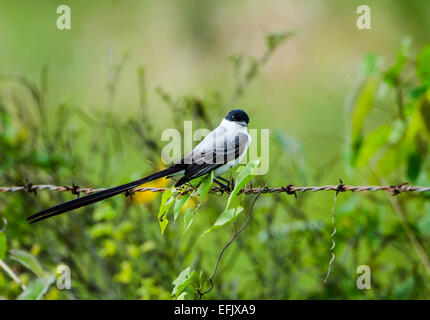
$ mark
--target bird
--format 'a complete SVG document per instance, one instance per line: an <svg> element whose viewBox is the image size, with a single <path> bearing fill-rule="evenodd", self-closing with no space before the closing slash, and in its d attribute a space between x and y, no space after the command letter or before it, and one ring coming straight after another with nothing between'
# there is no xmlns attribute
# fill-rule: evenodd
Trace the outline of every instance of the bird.
<svg viewBox="0 0 430 320"><path fill-rule="evenodd" d="M220 176L238 165L246 153L251 141L251 137L248 132L249 117L246 112L240 109L232 109L225 117L217 127L212 131L187 155L167 168L149 175L137 180L90 194L52 207L41 211L27 218L30 224L80 208L84 207L120 194L130 192L135 188L146 183L162 178L171 178L180 176L179 180L175 183L176 188L192 180L210 173L214 170L214 181L224 188L230 188L230 182ZM218 180L219 179L227 183L227 185Z"/></svg>

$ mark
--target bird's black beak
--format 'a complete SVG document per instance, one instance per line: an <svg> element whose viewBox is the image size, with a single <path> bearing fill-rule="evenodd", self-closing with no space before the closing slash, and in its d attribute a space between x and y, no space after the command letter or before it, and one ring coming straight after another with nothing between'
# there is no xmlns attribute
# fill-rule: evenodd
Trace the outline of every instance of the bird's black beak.
<svg viewBox="0 0 430 320"><path fill-rule="evenodd" d="M241 122L237 122L242 126L247 127L248 124L244 121L239 121Z"/></svg>

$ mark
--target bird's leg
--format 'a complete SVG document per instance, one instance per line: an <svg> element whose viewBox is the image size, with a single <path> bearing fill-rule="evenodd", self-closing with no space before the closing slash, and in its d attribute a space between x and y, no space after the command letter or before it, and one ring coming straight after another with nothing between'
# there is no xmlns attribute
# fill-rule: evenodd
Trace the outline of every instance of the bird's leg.
<svg viewBox="0 0 430 320"><path fill-rule="evenodd" d="M128 190L124 192L124 194L126 197L130 197L131 201L132 200L135 193L136 192L132 189L133 190Z"/></svg>
<svg viewBox="0 0 430 320"><path fill-rule="evenodd" d="M217 176L217 178L227 183L228 185L230 182L230 181L220 176Z"/></svg>
<svg viewBox="0 0 430 320"><path fill-rule="evenodd" d="M235 181L232 175L231 178L230 185L232 190L234 190L235 186Z"/></svg>
<svg viewBox="0 0 430 320"><path fill-rule="evenodd" d="M227 180L219 176L216 177L218 178L214 178L214 181L221 187L225 190L229 192L231 191L230 186L230 181ZM219 179L223 181L227 183L225 184L218 180Z"/></svg>

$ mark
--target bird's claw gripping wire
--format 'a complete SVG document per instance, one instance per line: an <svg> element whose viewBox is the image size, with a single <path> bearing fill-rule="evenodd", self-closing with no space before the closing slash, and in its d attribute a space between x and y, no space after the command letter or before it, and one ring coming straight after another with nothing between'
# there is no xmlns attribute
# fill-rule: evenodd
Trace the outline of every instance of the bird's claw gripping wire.
<svg viewBox="0 0 430 320"><path fill-rule="evenodd" d="M135 195L135 191L133 190L128 190L123 194L127 197L130 197L130 199L133 199L134 193Z"/></svg>
<svg viewBox="0 0 430 320"><path fill-rule="evenodd" d="M227 184L225 184L220 181L216 178L212 179L219 185L218 191L222 192L221 193L221 195L225 192L230 193L232 190L230 183L230 181L227 182ZM223 180L225 179L218 177L219 178Z"/></svg>

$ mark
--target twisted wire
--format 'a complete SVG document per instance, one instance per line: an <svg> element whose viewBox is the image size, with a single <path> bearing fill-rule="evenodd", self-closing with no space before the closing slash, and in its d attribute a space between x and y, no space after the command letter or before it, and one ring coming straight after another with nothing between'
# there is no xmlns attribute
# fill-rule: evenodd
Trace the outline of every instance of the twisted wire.
<svg viewBox="0 0 430 320"><path fill-rule="evenodd" d="M342 185L306 186L299 186L289 185L285 187L269 188L268 187L262 188L246 187L241 190L241 193L247 194L272 193L280 193L295 194L298 192L317 192L322 191L351 192L370 192L383 191L392 193L395 195L401 193L408 192L421 193L430 191L430 187L420 186L414 186L403 183L398 185L384 186L374 186L370 185L366 186ZM107 189L105 188L83 188L73 185L71 187L67 186L59 186L47 184L37 184L27 183L26 185L22 185L6 187L0 187L0 193L24 191L29 192L35 192L43 190L46 190L58 192L70 192L74 194L88 194ZM133 192L164 192L169 188L141 187L133 189ZM214 193L227 191L224 188L213 186L210 191ZM190 192L195 190L195 188L189 187L182 191L185 193Z"/></svg>

